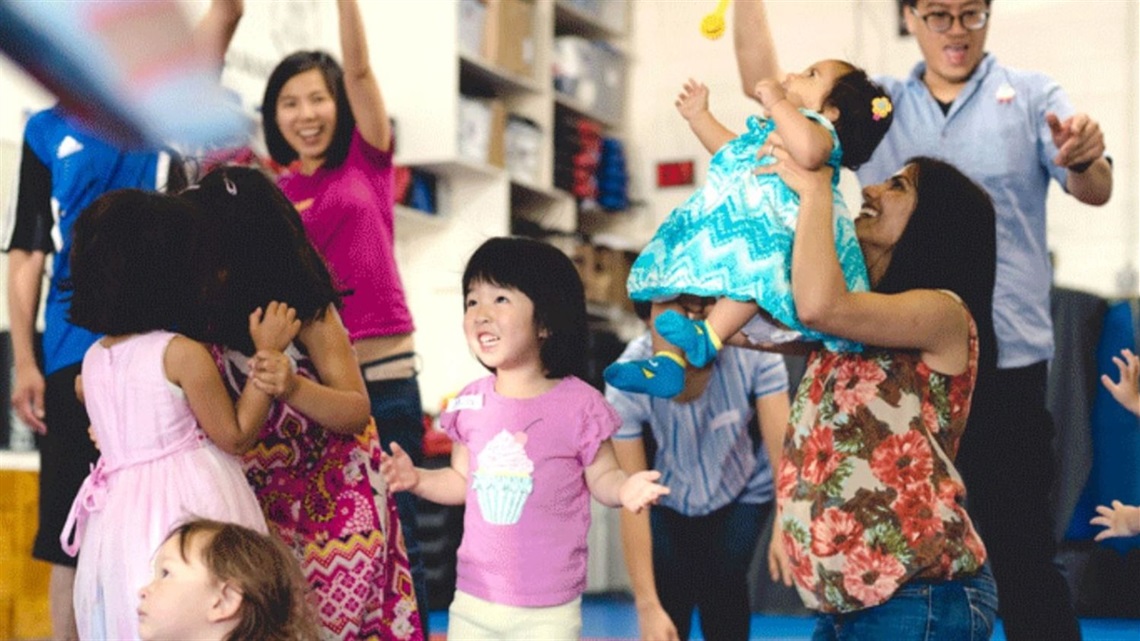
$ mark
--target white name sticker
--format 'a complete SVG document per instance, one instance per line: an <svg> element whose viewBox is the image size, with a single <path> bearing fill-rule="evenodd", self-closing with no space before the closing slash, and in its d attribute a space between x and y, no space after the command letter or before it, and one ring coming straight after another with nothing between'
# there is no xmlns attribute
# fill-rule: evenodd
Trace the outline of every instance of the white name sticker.
<svg viewBox="0 0 1140 641"><path fill-rule="evenodd" d="M461 395L450 400L447 405L445 412L451 412L463 410L477 410L483 408L483 396L480 394L472 394L470 395Z"/></svg>

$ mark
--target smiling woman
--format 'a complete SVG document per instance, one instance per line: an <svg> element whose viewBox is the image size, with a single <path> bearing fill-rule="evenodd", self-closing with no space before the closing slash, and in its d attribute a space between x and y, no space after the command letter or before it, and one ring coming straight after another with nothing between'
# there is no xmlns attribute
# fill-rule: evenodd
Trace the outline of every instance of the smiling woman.
<svg viewBox="0 0 1140 641"><path fill-rule="evenodd" d="M884 183L867 187L855 230L869 266L871 292L848 292L838 269L831 220L830 170L807 171L776 149L776 163L764 171L778 173L802 198L792 265L794 299L805 325L866 343L863 353L820 350L811 354L793 406L778 477L776 528L800 596L808 607L820 612L814 639L857 638L909 638L904 633L927 628L918 623L938 619L937 634L921 638L981 641L990 637L996 615L996 587L985 564L986 550L965 509L966 488L954 462L969 412L976 380L996 369L995 342L990 311L996 263L994 212L989 196L952 166L935 160L917 157Z"/></svg>
<svg viewBox="0 0 1140 641"><path fill-rule="evenodd" d="M371 64L362 16L356 0L337 0L342 66L324 51L299 51L285 58L274 70L267 83L263 101L265 141L274 161L284 168L277 183L301 214L306 234L326 262L343 294L342 318L367 387L373 417L386 446L395 441L418 462L422 459L423 411L418 382L413 323L395 253L393 138L385 102ZM418 610L427 612L426 582L418 538L415 500L405 495L397 498L399 517L414 580Z"/></svg>

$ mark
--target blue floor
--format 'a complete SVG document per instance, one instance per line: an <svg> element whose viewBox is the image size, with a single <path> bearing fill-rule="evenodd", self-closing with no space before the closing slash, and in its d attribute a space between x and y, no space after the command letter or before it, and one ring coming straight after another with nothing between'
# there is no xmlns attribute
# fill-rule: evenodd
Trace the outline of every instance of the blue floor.
<svg viewBox="0 0 1140 641"><path fill-rule="evenodd" d="M583 601L583 637L589 639L638 639L638 630L634 603L628 597L598 596L587 595ZM808 641L814 624L812 618L758 614L753 616L751 639L767 641ZM1140 637L1140 619L1082 619L1081 625L1085 641L1137 641ZM430 624L434 640L443 638L439 634L447 629L447 611L435 611L430 614ZM992 641L1006 641L999 623ZM694 639L704 639L699 634L699 627L694 625Z"/></svg>

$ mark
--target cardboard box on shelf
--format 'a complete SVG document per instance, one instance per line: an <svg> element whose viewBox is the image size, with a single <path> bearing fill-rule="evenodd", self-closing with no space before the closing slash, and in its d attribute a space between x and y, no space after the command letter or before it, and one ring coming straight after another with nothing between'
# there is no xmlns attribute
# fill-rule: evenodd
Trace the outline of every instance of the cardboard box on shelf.
<svg viewBox="0 0 1140 641"><path fill-rule="evenodd" d="M459 108L460 123L458 147L459 155L477 162L483 162L499 167L505 167L505 134L507 115L505 103L499 99L476 98L460 95Z"/></svg>
<svg viewBox="0 0 1140 641"><path fill-rule="evenodd" d="M506 165L506 138L507 114L506 106L503 100L493 98L490 102L490 136L487 163L503 169Z"/></svg>
<svg viewBox="0 0 1140 641"><path fill-rule="evenodd" d="M486 0L486 11L485 30L483 40L483 55L486 60L508 71L529 77L533 77L535 57L534 12L534 2L530 0Z"/></svg>

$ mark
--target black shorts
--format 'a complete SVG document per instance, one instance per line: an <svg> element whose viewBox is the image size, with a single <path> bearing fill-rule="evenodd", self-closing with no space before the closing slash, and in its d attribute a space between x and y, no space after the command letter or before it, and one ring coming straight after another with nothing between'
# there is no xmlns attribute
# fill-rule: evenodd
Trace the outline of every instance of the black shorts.
<svg viewBox="0 0 1140 641"><path fill-rule="evenodd" d="M81 364L77 363L56 371L46 377L44 405L47 433L37 438L40 453L38 529L33 550L33 557L53 564L74 567L78 560L62 550L60 536L74 499L91 466L98 459L98 452L88 436L89 420L83 404L78 401L75 392L75 380L81 369Z"/></svg>

